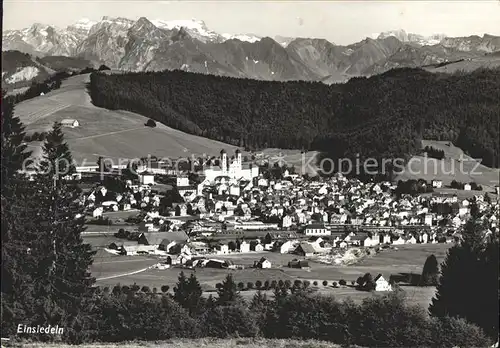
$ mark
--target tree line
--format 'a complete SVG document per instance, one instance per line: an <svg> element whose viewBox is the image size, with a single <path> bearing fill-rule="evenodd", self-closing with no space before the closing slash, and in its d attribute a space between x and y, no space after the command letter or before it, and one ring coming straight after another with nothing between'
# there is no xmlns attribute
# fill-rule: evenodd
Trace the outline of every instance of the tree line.
<svg viewBox="0 0 500 348"><path fill-rule="evenodd" d="M360 158L407 158L420 150L420 140L424 139L453 141L472 156L483 158L483 164L499 167L497 139L499 134L498 128L500 89L500 69L488 70L484 69L465 74L433 74L420 69L403 68L394 70L368 78L353 78L346 83L330 86L317 82L294 81L290 82L262 81L199 74L180 71L146 72L109 75L97 73L92 74L89 89L93 103L97 106L113 109L123 109L141 114L185 132L253 149L272 147L323 151L328 158L354 158L357 153Z"/></svg>
<svg viewBox="0 0 500 348"><path fill-rule="evenodd" d="M435 158L439 160L443 159L445 156L445 152L442 150L437 149L431 146L425 146L424 151L425 152L427 153L428 157Z"/></svg>

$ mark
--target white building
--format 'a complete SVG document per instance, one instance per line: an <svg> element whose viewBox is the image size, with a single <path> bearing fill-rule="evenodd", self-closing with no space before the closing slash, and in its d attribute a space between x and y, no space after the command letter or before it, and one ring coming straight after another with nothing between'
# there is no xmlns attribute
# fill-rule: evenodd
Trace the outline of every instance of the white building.
<svg viewBox="0 0 500 348"><path fill-rule="evenodd" d="M245 253L249 253L250 251L250 244L248 242L244 241L242 241L240 245L240 252Z"/></svg>
<svg viewBox="0 0 500 348"><path fill-rule="evenodd" d="M148 184L154 185L155 183L154 178L154 174L148 172L144 172L140 174L139 175L139 179L141 184L144 185L150 185Z"/></svg>
<svg viewBox="0 0 500 348"><path fill-rule="evenodd" d="M392 291L392 286L385 280L381 274L379 274L374 280L376 285L375 290L376 291Z"/></svg>
<svg viewBox="0 0 500 348"><path fill-rule="evenodd" d="M242 156L240 150L236 150L235 155L235 159L232 161L228 161L227 153L222 149L220 159L220 166L212 166L208 168L204 169L204 174L207 180L212 182L218 177L222 176L226 176L232 179L238 179L242 178L247 180L251 180L254 178L259 176L259 166L251 164L242 164Z"/></svg>
<svg viewBox="0 0 500 348"><path fill-rule="evenodd" d="M74 119L64 119L61 121L61 125L64 127L67 127L74 128L79 126L79 124L78 120Z"/></svg>
<svg viewBox="0 0 500 348"><path fill-rule="evenodd" d="M176 183L177 187L189 186L189 178L186 176L178 176L176 179Z"/></svg>
<svg viewBox="0 0 500 348"><path fill-rule="evenodd" d="M442 181L440 180L432 180L432 184L433 188L442 188Z"/></svg>
<svg viewBox="0 0 500 348"><path fill-rule="evenodd" d="M306 226L304 231L306 236L327 236L331 235L331 231L330 230L326 228L324 224L311 224Z"/></svg>
<svg viewBox="0 0 500 348"><path fill-rule="evenodd" d="M258 268L267 269L271 268L272 265L270 261L263 257L259 261L255 263L255 267Z"/></svg>

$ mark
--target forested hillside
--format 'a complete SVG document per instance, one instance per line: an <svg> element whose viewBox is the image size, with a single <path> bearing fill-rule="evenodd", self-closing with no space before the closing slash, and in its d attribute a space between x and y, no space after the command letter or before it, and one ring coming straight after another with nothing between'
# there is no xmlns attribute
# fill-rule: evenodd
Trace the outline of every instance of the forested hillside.
<svg viewBox="0 0 500 348"><path fill-rule="evenodd" d="M471 73L433 74L420 69L405 68L394 70L368 78L354 78L345 84L329 86L314 82L272 82L214 76L176 71L131 73L119 75L92 74L89 89L94 104L101 107L127 110L142 114L182 131L251 148L275 147L320 150L332 158L356 156L382 158L406 157L416 152L420 139L449 140L456 143L472 156L483 158L483 164L499 167L498 145L500 108L500 69L491 70L481 69Z"/></svg>

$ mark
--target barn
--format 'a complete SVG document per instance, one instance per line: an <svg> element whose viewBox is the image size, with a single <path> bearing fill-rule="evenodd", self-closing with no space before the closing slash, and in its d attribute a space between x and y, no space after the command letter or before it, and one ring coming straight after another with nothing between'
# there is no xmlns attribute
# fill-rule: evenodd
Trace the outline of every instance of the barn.
<svg viewBox="0 0 500 348"><path fill-rule="evenodd" d="M79 121L75 119L64 119L61 121L61 125L64 127L68 127L72 128L79 127Z"/></svg>

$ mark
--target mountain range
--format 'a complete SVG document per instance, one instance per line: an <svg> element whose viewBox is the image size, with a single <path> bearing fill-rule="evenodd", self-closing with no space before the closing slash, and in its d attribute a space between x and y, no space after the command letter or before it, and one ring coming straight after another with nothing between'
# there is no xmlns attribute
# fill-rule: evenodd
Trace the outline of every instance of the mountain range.
<svg viewBox="0 0 500 348"><path fill-rule="evenodd" d="M344 82L354 76L368 76L399 67L441 66L456 61L469 61L477 59L488 62L487 56L496 62L500 60L495 52L500 51L500 37L487 34L482 36L454 37L438 34L427 37L398 30L373 35L359 42L348 45L339 45L322 38L261 37L251 34L220 34L208 28L202 20L178 20L174 21L152 20L142 17L137 20L122 18L113 18L105 16L99 21L84 19L63 29L48 25L37 23L26 29L4 31L2 38L2 51L19 51L31 55L34 63L32 68L25 62L17 67L11 62L11 70L2 73L2 85L9 85L9 81L19 82L35 75L35 68L40 69L40 60L51 56L52 61L66 62L69 67L104 64L110 68L128 71L139 71L180 70L218 75L266 80L306 80L330 83ZM9 59L4 52L1 60Z"/></svg>

